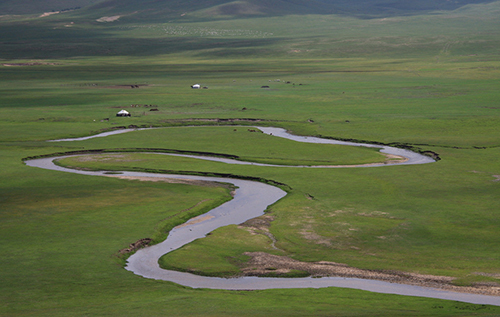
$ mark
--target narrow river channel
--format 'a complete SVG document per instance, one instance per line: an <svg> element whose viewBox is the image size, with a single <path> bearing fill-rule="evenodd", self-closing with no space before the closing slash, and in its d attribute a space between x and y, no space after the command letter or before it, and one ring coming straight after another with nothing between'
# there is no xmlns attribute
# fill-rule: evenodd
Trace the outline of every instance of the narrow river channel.
<svg viewBox="0 0 500 317"><path fill-rule="evenodd" d="M335 287L350 288L382 293L434 298L459 301L477 304L486 304L500 306L500 297L447 291L431 288L366 279L334 277L310 278L267 278L255 277L221 278L199 276L193 274L161 269L158 263L160 257L197 239L202 238L215 229L232 224L239 224L263 214L267 207L287 195L285 191L273 186L257 182L235 179L180 175L131 172L124 171L119 176L174 178L199 180L231 183L238 187L233 199L199 217L206 220L199 222L192 222L188 221L185 225L174 228L164 242L139 250L128 259L126 269L142 277L173 282L182 285L194 288L225 289L230 290L256 290L286 288L314 288ZM304 137L291 135L281 128L257 127L263 132L272 136L281 137L301 142L332 144L338 144L379 148L382 153L402 156L408 159L404 162L391 164L423 164L435 162L432 158L410 151L392 147L367 144L360 144L313 137ZM111 176L105 171L92 172L69 169L55 165L53 161L65 156L28 160L26 165L40 168L87 175L104 176ZM247 164L269 166L269 165L200 156L188 156L196 158L219 161L229 164ZM114 134L128 132L134 130L121 130L114 133L100 134L93 137L103 137ZM389 164L378 164L364 165L357 167L381 167ZM79 141L87 138L56 140L52 141ZM352 168L355 166L340 166ZM285 166L290 169L294 166Z"/></svg>

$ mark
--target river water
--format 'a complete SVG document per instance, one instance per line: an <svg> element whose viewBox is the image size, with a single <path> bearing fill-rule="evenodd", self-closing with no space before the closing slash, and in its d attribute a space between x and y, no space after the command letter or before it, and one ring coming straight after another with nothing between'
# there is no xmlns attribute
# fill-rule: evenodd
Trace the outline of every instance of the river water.
<svg viewBox="0 0 500 317"><path fill-rule="evenodd" d="M221 278L199 276L193 274L161 269L158 263L160 257L197 239L202 238L215 229L232 224L239 224L263 214L267 207L285 196L286 192L273 186L257 182L235 179L180 175L132 172L123 171L120 176L173 178L199 180L230 183L238 187L233 199L199 217L205 220L199 222L187 223L172 230L166 240L161 243L139 250L128 259L126 269L138 275L148 278L169 281L182 285L194 288L201 288L235 290L255 290L285 288L313 288L336 287L350 288L382 293L426 297L500 306L500 297L445 291L431 288L366 279L333 277L313 278L267 278L255 277ZM408 158L404 165L433 163L434 159L406 150L390 147L367 144L362 144L310 137L303 137L291 135L281 128L271 128L257 127L266 134L278 137L282 137L300 142L335 144L380 148L383 153L398 155ZM55 165L53 161L68 156L62 156L25 161L28 166L87 175L102 176L110 176L104 171L95 172L74 170ZM214 160L230 164L236 164L269 165L215 158L189 156L194 158ZM79 139L52 140L55 141L75 141ZM389 166L386 164L377 164L369 166Z"/></svg>

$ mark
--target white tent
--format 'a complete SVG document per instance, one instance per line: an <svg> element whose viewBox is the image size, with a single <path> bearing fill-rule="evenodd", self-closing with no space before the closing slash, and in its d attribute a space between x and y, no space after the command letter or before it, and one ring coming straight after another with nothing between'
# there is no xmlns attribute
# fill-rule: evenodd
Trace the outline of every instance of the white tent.
<svg viewBox="0 0 500 317"><path fill-rule="evenodd" d="M116 115L116 116L123 117L131 116L129 112L125 110L123 110L119 111Z"/></svg>

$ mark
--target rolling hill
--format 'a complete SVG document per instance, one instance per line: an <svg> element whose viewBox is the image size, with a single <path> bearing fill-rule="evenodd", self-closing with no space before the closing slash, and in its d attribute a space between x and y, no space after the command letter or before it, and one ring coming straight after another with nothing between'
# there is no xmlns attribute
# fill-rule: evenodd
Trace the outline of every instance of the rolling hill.
<svg viewBox="0 0 500 317"><path fill-rule="evenodd" d="M142 1L128 0L46 0L39 1L30 0L8 0L0 2L0 15L10 15L35 14L39 13L72 9L76 8L85 15L99 14L116 15L133 14L137 19L162 20L175 18L181 16L188 18L213 20L239 17L262 16L276 16L294 14L338 14L368 18L404 15L412 15L443 10L453 10L469 4L486 3L493 2L489 0L426 0L416 1L394 0L278 0L271 1L259 0L209 0L205 1L193 0L189 1L171 0L146 0Z"/></svg>
<svg viewBox="0 0 500 317"><path fill-rule="evenodd" d="M46 12L57 11L79 8L83 8L96 3L103 0L33 0L5 0L0 2L0 15L12 15L35 14Z"/></svg>

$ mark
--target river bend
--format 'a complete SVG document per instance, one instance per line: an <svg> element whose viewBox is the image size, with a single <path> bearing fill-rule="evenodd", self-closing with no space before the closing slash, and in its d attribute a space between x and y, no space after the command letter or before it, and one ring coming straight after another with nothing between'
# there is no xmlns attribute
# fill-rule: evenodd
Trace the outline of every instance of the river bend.
<svg viewBox="0 0 500 317"><path fill-rule="evenodd" d="M431 288L366 279L334 277L310 278L269 278L255 277L221 278L200 276L188 273L166 270L159 267L158 261L160 257L197 239L202 238L215 229L232 224L239 224L263 214L267 207L285 196L286 192L276 187L257 182L235 179L195 176L132 172L123 171L119 176L172 178L198 180L231 183L238 187L232 200L225 203L200 216L201 222L193 221L172 229L165 241L156 245L140 249L128 259L126 269L138 275L148 278L168 281L194 288L222 289L231 290L256 290L286 288L313 288L336 287L350 288L382 293L426 297L500 306L500 297L447 291ZM391 147L368 144L360 144L313 137L304 137L291 135L281 128L257 127L263 132L272 136L281 137L301 142L332 144L338 144L379 148L382 153L404 156L408 159L402 163L394 163L389 165L402 164L407 165L433 163L434 159L407 150ZM62 156L25 161L28 166L73 173L98 176L111 176L105 171L94 172L69 169L55 165L53 161L68 156ZM223 162L229 164L247 164L269 166L273 165L261 164L200 156L187 156L202 159L206 159ZM55 140L51 141L75 141L133 131L134 130L122 130L84 138ZM363 165L363 167L390 166L384 163L380 164ZM331 168L336 166L327 166Z"/></svg>

